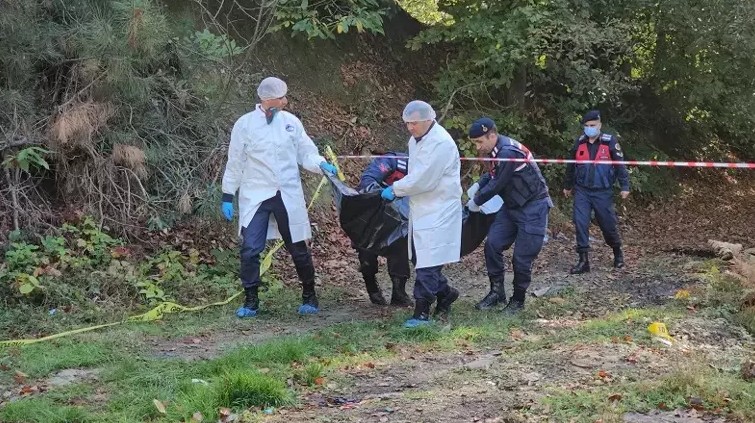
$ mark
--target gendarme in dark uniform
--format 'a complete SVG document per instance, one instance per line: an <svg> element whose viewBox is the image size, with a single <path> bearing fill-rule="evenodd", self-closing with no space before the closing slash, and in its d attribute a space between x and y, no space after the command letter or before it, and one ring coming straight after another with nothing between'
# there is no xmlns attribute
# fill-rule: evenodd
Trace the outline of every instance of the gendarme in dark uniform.
<svg viewBox="0 0 755 423"><path fill-rule="evenodd" d="M385 189L408 174L408 154L388 152L371 161L362 174L357 190L361 192L367 192ZM384 252L387 262L388 272L392 282L392 292L390 304L396 306L409 306L413 304L411 298L406 294L405 286L410 274L407 242L407 238L401 238L387 247ZM373 304L387 305L376 279L376 275L378 271L378 255L367 250L357 249L361 270L370 300ZM408 201L402 199L396 201Z"/></svg>
<svg viewBox="0 0 755 423"><path fill-rule="evenodd" d="M589 236L589 227L593 210L606 243L614 249L614 267L619 268L624 266L622 243L617 226L617 218L613 201L613 187L618 179L620 185L622 198L626 198L630 192L629 174L624 164L595 164L588 161L623 161L625 157L615 136L601 132L601 117L599 111L594 110L585 114L582 120L583 134L576 139L570 155L578 163L568 164L564 184L564 193L568 198L573 192L574 196L573 219L576 231L576 249L579 255L579 261L571 270L572 275L590 271L588 252L590 251Z"/></svg>
<svg viewBox="0 0 755 423"><path fill-rule="evenodd" d="M514 278L514 293L504 310L508 314L514 314L520 311L524 306L526 291L530 285L532 265L542 248L546 231L549 211L553 206L544 177L535 161L502 161L496 163L491 172L485 175L468 192L471 198L468 204L470 211L479 211L479 205L484 204L497 194L505 200L489 230L485 243L485 261L490 283L490 293L475 306L479 309L488 309L506 301L504 286L505 265L502 252L514 245L512 259ZM480 153L489 154L492 158L534 159L529 149L517 141L498 133L494 121L489 118L481 118L474 122L469 131L469 135Z"/></svg>

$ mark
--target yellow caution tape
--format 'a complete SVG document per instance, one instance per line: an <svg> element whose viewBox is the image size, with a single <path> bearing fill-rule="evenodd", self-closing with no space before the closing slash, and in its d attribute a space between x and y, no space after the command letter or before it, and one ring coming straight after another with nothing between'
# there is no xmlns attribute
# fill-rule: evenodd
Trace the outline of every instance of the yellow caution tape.
<svg viewBox="0 0 755 423"><path fill-rule="evenodd" d="M244 291L239 291L223 301L192 307L185 306L172 302L162 302L158 304L150 310L142 314L131 316L122 321L81 328L39 338L0 341L0 348L5 347L19 346L43 342L64 337L131 322L148 322L162 319L164 315L179 312L193 312L216 306L226 305L241 295ZM260 275L265 274L272 264L273 255L283 246L283 241L277 241L262 260L260 270ZM307 208L310 209L320 194L323 187L328 179L323 176ZM335 157L332 151L328 148L329 154Z"/></svg>
<svg viewBox="0 0 755 423"><path fill-rule="evenodd" d="M100 325L77 329L56 334L40 338L32 339L12 340L0 341L0 347L18 346L42 342L76 334L82 333L120 324L125 322L114 322Z"/></svg>
<svg viewBox="0 0 755 423"><path fill-rule="evenodd" d="M325 153L327 157L336 168L337 170L337 177L338 177L340 181L345 181L345 177L341 170L339 165L338 164L337 157L330 147L331 146L326 146L325 149Z"/></svg>

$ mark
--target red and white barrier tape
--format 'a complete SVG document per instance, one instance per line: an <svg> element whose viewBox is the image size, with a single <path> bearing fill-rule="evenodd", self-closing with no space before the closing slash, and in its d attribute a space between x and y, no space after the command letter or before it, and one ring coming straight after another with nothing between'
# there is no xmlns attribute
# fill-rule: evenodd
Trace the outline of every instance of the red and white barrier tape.
<svg viewBox="0 0 755 423"><path fill-rule="evenodd" d="M532 161L537 163L552 164L568 164L572 163L617 165L636 166L677 167L718 168L741 169L755 169L755 163L750 163L742 162L738 163L716 162L673 161L658 161L654 160L646 161L629 160L625 161L599 160L552 159L538 159L516 158L484 158L476 157L472 158L462 157L461 161L520 162L527 162ZM395 158L395 156L367 155L341 155L343 156L336 156L340 159L364 159L387 158Z"/></svg>

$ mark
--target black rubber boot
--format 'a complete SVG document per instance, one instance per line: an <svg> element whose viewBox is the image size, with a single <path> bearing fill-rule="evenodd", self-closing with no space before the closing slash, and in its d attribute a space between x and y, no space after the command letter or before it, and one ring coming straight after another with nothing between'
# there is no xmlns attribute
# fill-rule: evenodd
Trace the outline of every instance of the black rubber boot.
<svg viewBox="0 0 755 423"><path fill-rule="evenodd" d="M524 301L515 299L512 297L508 303L503 309L502 311L505 315L512 316L520 313L524 308Z"/></svg>
<svg viewBox="0 0 755 423"><path fill-rule="evenodd" d="M302 266L296 266L296 270L302 285L302 304L299 308L299 314L314 314L319 312L319 306L315 288L315 272L314 267L310 264Z"/></svg>
<svg viewBox="0 0 755 423"><path fill-rule="evenodd" d="M245 301L243 307L252 310L258 310L259 306L258 287L254 286L256 287L244 288L245 296Z"/></svg>
<svg viewBox="0 0 755 423"><path fill-rule="evenodd" d="M504 277L490 278L490 292L474 306L479 310L485 310L490 309L501 303L505 303L506 298L504 284Z"/></svg>
<svg viewBox="0 0 755 423"><path fill-rule="evenodd" d="M429 301L422 299L417 299L415 302L415 307L413 316L404 323L404 328L414 328L425 325L429 324L429 315L431 303Z"/></svg>
<svg viewBox="0 0 755 423"><path fill-rule="evenodd" d="M319 305L316 293L314 284L310 284L306 285L303 285L302 290L302 304L310 305L314 307L318 307Z"/></svg>
<svg viewBox="0 0 755 423"><path fill-rule="evenodd" d="M571 274L580 274L589 272L590 268L588 254L587 252L580 252L579 255L579 261L570 271Z"/></svg>
<svg viewBox="0 0 755 423"><path fill-rule="evenodd" d="M624 267L625 265L623 253L621 247L615 247L613 248L614 256L614 265L613 263L614 268L620 269Z"/></svg>
<svg viewBox="0 0 755 423"><path fill-rule="evenodd" d="M258 313L259 309L258 287L257 286L253 287L248 287L244 288L245 296L245 301L243 305L236 310L236 316L240 318L247 318L256 317Z"/></svg>
<svg viewBox="0 0 755 423"><path fill-rule="evenodd" d="M459 291L454 288L449 286L447 292L442 295L437 295L437 302L435 310L433 315L445 315L449 314L450 310L451 304L457 300L459 296Z"/></svg>
<svg viewBox="0 0 755 423"><path fill-rule="evenodd" d="M407 278L392 277L392 291L391 300L390 304L394 306L406 307L414 305L411 299L406 293L405 289Z"/></svg>
<svg viewBox="0 0 755 423"><path fill-rule="evenodd" d="M383 296L379 286L378 285L374 274L370 275L363 273L363 277L365 281L366 289L370 300L372 304L381 305L387 305L387 302Z"/></svg>

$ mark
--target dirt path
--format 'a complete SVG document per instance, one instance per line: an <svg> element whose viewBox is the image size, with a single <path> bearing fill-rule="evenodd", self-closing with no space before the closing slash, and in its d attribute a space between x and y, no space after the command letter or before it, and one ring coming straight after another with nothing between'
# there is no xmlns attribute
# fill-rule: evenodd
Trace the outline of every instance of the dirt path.
<svg viewBox="0 0 755 423"><path fill-rule="evenodd" d="M702 261L698 258L672 254L643 255L631 246L627 248L628 270L616 271L610 268L611 257L609 248L596 247L593 271L588 275L572 276L566 273L574 258L570 240L558 236L547 244L538 262L531 290L558 308L539 307L536 319L524 322L524 328L511 336L509 341L485 351L440 352L409 348L397 351L394 356L367 366L343 368L329 374L327 385L302 393L299 408L277 410L265 420L272 422L312 421L317 422L502 422L555 421L545 400L554 393L577 389L606 388L620 382L660 379L682 359L699 362L716 369L733 369L749 356L755 347L752 337L741 328L721 319L702 319L693 311L677 319L670 331L678 342L671 348L648 341L620 340L564 340L559 337L562 331L586 326L621 311L662 305L672 300L675 293L702 283L693 270ZM395 313L391 309L372 306L366 300L359 281L354 281L355 295L336 303L326 303L320 316L275 321L263 319L222 332L155 344L155 354L165 358L204 359L215 357L233 346L258 343L278 336L306 333L338 323L389 318ZM488 285L481 254L477 252L445 270L451 282L463 292L461 302L472 303L485 294ZM639 414L609 415L617 421L699 422L704 421L692 411L675 410L647 415Z"/></svg>
<svg viewBox="0 0 755 423"><path fill-rule="evenodd" d="M340 323L344 323L384 318L394 311L391 309L368 306L365 298L358 297L351 299L348 303L340 302L323 309L319 314L311 316L296 316L293 308L290 317L282 319L262 316L258 319L241 321L233 316L227 316L228 325L226 330L201 331L178 339L167 340L156 337L149 341L153 349L153 354L159 358L189 360L199 360L216 358L234 347L246 345L256 345L278 337L305 334Z"/></svg>

